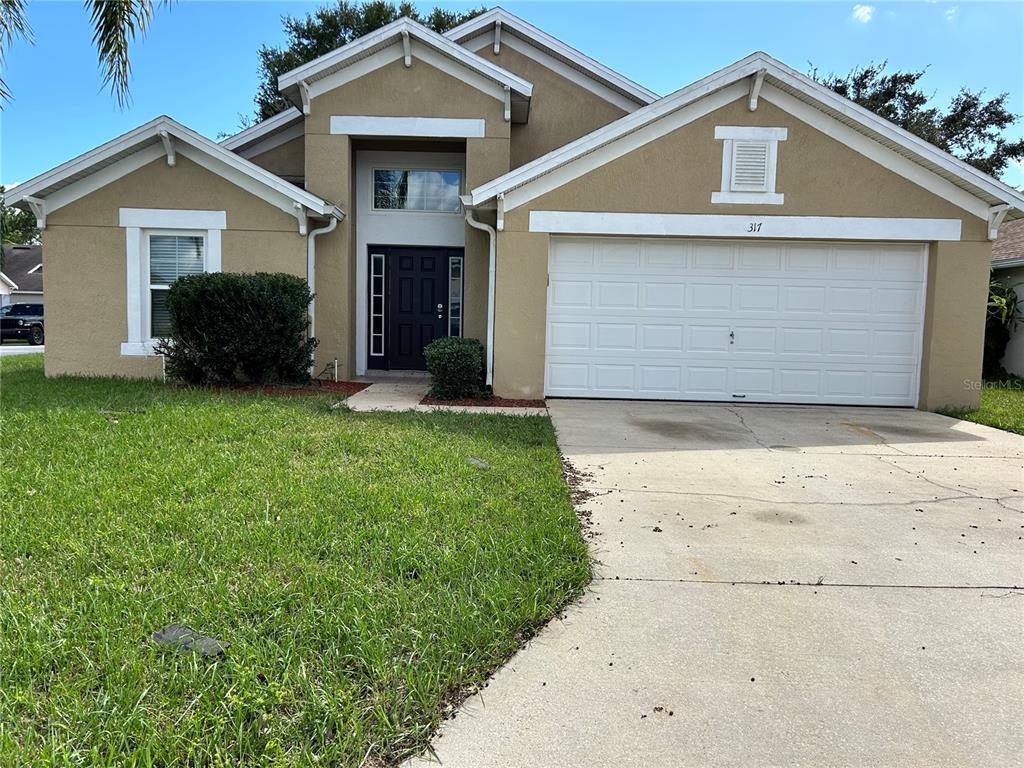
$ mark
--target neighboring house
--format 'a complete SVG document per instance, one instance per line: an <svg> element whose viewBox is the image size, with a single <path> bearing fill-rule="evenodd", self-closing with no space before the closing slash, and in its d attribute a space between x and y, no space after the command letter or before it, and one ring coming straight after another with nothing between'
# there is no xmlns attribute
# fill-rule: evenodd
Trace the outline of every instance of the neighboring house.
<svg viewBox="0 0 1024 768"><path fill-rule="evenodd" d="M18 245L4 244L3 249L3 271L0 275L0 284L9 284L6 297L3 287L0 287L0 304L35 303L44 304L43 289L42 245Z"/></svg>
<svg viewBox="0 0 1024 768"><path fill-rule="evenodd" d="M995 229L1024 207L1023 195L845 99L761 52L662 98L505 11L497 8L441 36L404 18L279 77L279 89L295 106L218 144L163 116L7 192L7 202L36 212L47 254L47 374L160 375L151 347L166 326L165 291L175 277L200 270L278 270L306 276L315 289L316 370L338 368L342 376L423 366L422 346L437 336L462 334L485 342L487 382L504 397L564 396L895 405L929 408L978 402L985 296Z"/></svg>
<svg viewBox="0 0 1024 768"><path fill-rule="evenodd" d="M1015 289L1019 300L1022 312L1024 312L1024 219L1003 223L999 230L999 235L993 247L992 266L996 276ZM1013 331L1002 362L1004 369L1020 376L1024 376L1024 320Z"/></svg>

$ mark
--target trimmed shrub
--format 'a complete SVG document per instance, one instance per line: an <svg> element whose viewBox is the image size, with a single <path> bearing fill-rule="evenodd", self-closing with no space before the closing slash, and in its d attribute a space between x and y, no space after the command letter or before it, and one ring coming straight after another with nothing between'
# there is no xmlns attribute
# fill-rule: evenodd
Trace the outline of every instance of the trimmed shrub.
<svg viewBox="0 0 1024 768"><path fill-rule="evenodd" d="M478 340L458 337L445 337L434 340L424 350L427 367L432 379L431 395L438 398L449 400L478 397L483 394L484 348Z"/></svg>
<svg viewBox="0 0 1024 768"><path fill-rule="evenodd" d="M171 284L167 297L171 334L157 345L158 351L165 356L168 375L192 384L241 384L302 383L310 381L309 368L317 341L308 337L308 305L312 296L304 278L282 273L206 273L180 278Z"/></svg>

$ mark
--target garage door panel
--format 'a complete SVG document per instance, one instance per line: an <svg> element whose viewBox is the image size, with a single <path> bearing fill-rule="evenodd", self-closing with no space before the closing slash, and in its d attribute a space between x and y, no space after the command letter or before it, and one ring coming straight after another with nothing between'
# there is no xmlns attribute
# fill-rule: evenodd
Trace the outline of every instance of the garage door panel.
<svg viewBox="0 0 1024 768"><path fill-rule="evenodd" d="M646 309L675 310L685 309L686 284L682 282L653 282L648 280L644 282L641 295L641 307Z"/></svg>
<svg viewBox="0 0 1024 768"><path fill-rule="evenodd" d="M637 332L635 324L627 323L596 323L595 327L596 333L594 347L599 350L606 350L630 352L635 352L637 347Z"/></svg>
<svg viewBox="0 0 1024 768"><path fill-rule="evenodd" d="M742 243L678 239L552 238L548 316L546 390L549 395L780 402L819 402L912 405L916 400L924 295L925 254L922 246L812 243Z"/></svg>
<svg viewBox="0 0 1024 768"><path fill-rule="evenodd" d="M639 351L644 352L656 351L661 352L682 352L684 348L684 333L685 327L681 324L642 324L641 329L641 341Z"/></svg>

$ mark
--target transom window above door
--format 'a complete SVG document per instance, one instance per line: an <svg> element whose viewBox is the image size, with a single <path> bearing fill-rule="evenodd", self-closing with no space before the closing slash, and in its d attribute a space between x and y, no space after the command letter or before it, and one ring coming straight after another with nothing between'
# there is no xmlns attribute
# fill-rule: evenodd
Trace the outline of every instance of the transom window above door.
<svg viewBox="0 0 1024 768"><path fill-rule="evenodd" d="M456 213L460 212L461 171L455 170L408 169L373 169L373 210Z"/></svg>

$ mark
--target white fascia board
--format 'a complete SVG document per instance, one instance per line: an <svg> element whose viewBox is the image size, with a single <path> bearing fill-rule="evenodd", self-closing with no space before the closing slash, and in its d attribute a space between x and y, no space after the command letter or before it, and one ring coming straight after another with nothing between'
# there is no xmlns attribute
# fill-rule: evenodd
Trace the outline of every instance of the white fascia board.
<svg viewBox="0 0 1024 768"><path fill-rule="evenodd" d="M555 73L627 112L634 112L640 107L650 103L655 99L647 99L640 101L606 85L603 81L572 67L519 37L509 34L502 39L502 45L524 55L549 69ZM467 40L462 43L467 49L476 52L493 44L493 32L485 32L475 37Z"/></svg>
<svg viewBox="0 0 1024 768"><path fill-rule="evenodd" d="M737 83L743 76L742 72L753 73L757 68L757 61L751 56L732 67L713 74L657 101L550 152L498 178L471 191L472 201L476 205L502 192L506 192L550 172L554 169L630 133L638 130L704 97ZM739 90L746 96L747 88L740 86Z"/></svg>
<svg viewBox="0 0 1024 768"><path fill-rule="evenodd" d="M163 145L159 141L146 146L141 145L165 132L179 141L177 151L210 170L255 194L279 205L281 197L309 209L314 214L332 216L343 215L337 207L295 186L166 116L163 116L14 188L3 195L6 202L14 203L65 179L84 172L112 157L125 152L132 152L120 160L98 169L47 196L46 201L47 211L52 212L164 155Z"/></svg>
<svg viewBox="0 0 1024 768"><path fill-rule="evenodd" d="M980 218L987 219L989 207L988 203L930 170L833 118L810 105L767 83L762 90L761 97L822 133L838 141L858 153L917 185Z"/></svg>
<svg viewBox="0 0 1024 768"><path fill-rule="evenodd" d="M46 199L46 211L51 213L79 199L156 160L165 156L162 145L158 143L144 147L138 151L81 179L50 194Z"/></svg>
<svg viewBox="0 0 1024 768"><path fill-rule="evenodd" d="M859 123L970 184L1018 209L1024 209L1024 195L835 93L789 68L762 52L757 52L662 99L547 154L509 173L471 191L472 205L477 205L497 195L527 184L576 158L662 117L683 105L691 103L731 84L736 84L764 69L767 75ZM982 203L987 212L990 203L894 151L889 150L889 158L899 158L919 168L920 172L915 171L915 179L930 178L947 183L949 190L956 189L957 205L975 214ZM760 94L788 111L800 109L794 105L803 104L802 114L813 112L822 117L811 125L844 125L837 120L766 82ZM852 141L854 136L860 136L866 141L885 149L877 140L848 128L847 138ZM865 142L858 142L859 151L864 152Z"/></svg>
<svg viewBox="0 0 1024 768"><path fill-rule="evenodd" d="M962 222L958 219L793 216L630 213L559 211L534 211L530 213L529 231L556 234L746 238L752 240L777 239L912 241L960 241Z"/></svg>
<svg viewBox="0 0 1024 768"><path fill-rule="evenodd" d="M299 122L270 135L263 139L247 145L240 149L231 150L246 159L250 159L297 139L304 137L305 133L305 122Z"/></svg>
<svg viewBox="0 0 1024 768"><path fill-rule="evenodd" d="M323 71L335 67L344 67L347 61L379 46L387 44L392 37L401 49L403 31L408 34L412 41L421 43L454 60L485 77L528 97L532 94L532 84L477 55L437 33L407 18L402 18L363 37L280 76L278 82L278 90L284 90L304 80L309 81Z"/></svg>
<svg viewBox="0 0 1024 768"><path fill-rule="evenodd" d="M293 122L304 118L301 111L293 106L273 116L220 141L220 145L226 149L233 150L261 139L275 132L288 126Z"/></svg>
<svg viewBox="0 0 1024 768"><path fill-rule="evenodd" d="M13 290L18 290L18 286L7 276L4 273L0 272L0 282L2 282L8 286Z"/></svg>
<svg viewBox="0 0 1024 768"><path fill-rule="evenodd" d="M333 115L330 119L330 133L335 134L342 134L370 136L387 136L443 138L482 138L485 134L485 120L472 118L391 117Z"/></svg>
<svg viewBox="0 0 1024 768"><path fill-rule="evenodd" d="M157 127L168 118L161 116L76 157L56 167L5 191L4 196L5 203L12 204L30 196L35 196L37 192L57 182L86 170L105 159L124 151L129 150L141 142L156 135ZM164 155L161 145L159 155Z"/></svg>
<svg viewBox="0 0 1024 768"><path fill-rule="evenodd" d="M396 38L392 44L344 68L332 73L309 84L308 93L311 100L324 94L362 77L386 65L404 58L404 49L400 38ZM413 57L504 103L505 95L504 87L493 80L416 40L412 40L411 47Z"/></svg>
<svg viewBox="0 0 1024 768"><path fill-rule="evenodd" d="M225 211L201 210L119 208L119 226L155 229L185 229L222 230L227 228Z"/></svg>
<svg viewBox="0 0 1024 768"><path fill-rule="evenodd" d="M993 260L991 265L993 270L999 270L1024 266L1024 256L1008 259L998 260Z"/></svg>
<svg viewBox="0 0 1024 768"><path fill-rule="evenodd" d="M746 89L739 83L712 93L707 99L698 100L676 110L659 121L648 121L645 125L597 145L589 151L556 165L553 169L505 192L498 191L494 194L478 194L479 190L473 190L471 203L476 206L499 194L505 194L505 212L510 211L548 192L558 188L701 117L746 95Z"/></svg>
<svg viewBox="0 0 1024 768"><path fill-rule="evenodd" d="M648 104L660 98L657 94L644 87L548 34L524 20L500 8L494 8L445 33L445 37L463 44L468 40L490 30L499 21L504 31L512 30L514 35L502 35L502 45L506 45L518 35L536 52L548 54L545 48L555 56L572 62L600 82L604 82L633 98L640 105ZM530 51L520 51L529 55Z"/></svg>
<svg viewBox="0 0 1024 768"><path fill-rule="evenodd" d="M988 175L930 143L836 93L766 54L760 53L754 54L763 60L769 75L791 87L815 98L846 117L859 123L949 172L978 187L1018 209L1024 207L1024 194Z"/></svg>

